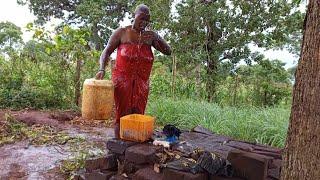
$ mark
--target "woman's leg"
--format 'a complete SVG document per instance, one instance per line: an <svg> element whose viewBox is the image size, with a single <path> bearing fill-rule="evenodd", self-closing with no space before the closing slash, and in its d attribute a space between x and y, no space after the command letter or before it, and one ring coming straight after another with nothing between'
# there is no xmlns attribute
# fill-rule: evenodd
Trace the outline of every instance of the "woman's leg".
<svg viewBox="0 0 320 180"><path fill-rule="evenodd" d="M133 108L134 113L140 114L144 114L145 113L145 109L147 104L149 92L149 81L139 80L140 81L135 81L137 82L133 92L133 105L132 110Z"/></svg>
<svg viewBox="0 0 320 180"><path fill-rule="evenodd" d="M115 110L115 120L114 127L115 137L118 138L120 137L120 119L121 117L126 115L131 114L131 98L128 98L132 96L132 88L130 88L132 83L130 81L117 78L119 79L114 79L115 88L114 90Z"/></svg>

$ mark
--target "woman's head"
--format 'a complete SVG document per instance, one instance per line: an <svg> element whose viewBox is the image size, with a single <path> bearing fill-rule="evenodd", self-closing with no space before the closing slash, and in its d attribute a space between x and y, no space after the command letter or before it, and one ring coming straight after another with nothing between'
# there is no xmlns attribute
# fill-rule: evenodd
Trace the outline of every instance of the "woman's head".
<svg viewBox="0 0 320 180"><path fill-rule="evenodd" d="M146 5L142 4L137 6L135 11L134 13L135 15L134 19L133 26L136 30L143 31L150 22L150 11L148 7Z"/></svg>

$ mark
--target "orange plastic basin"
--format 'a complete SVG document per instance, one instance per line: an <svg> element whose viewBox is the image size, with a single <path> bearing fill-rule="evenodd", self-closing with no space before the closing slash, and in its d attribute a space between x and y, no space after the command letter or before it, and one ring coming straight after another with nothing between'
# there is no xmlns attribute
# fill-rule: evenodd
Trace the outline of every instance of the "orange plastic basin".
<svg viewBox="0 0 320 180"><path fill-rule="evenodd" d="M138 114L132 114L120 118L120 138L126 140L142 142L146 141L152 137L153 133L155 118L151 116L144 115Z"/></svg>

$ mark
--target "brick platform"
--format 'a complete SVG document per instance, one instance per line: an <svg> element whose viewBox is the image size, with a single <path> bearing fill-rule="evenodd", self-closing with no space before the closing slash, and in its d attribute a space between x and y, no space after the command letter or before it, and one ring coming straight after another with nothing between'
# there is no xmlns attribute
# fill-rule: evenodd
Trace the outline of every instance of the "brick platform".
<svg viewBox="0 0 320 180"><path fill-rule="evenodd" d="M104 157L90 159L85 162L85 170L74 179L113 179L156 180L165 180L170 179L177 180L181 179L186 180L239 180L243 179L252 180L279 179L281 167L281 150L276 148L266 146L257 144L234 140L228 137L214 134L204 128L198 127L191 132L185 132L181 134L180 143L174 146L169 150L164 150L164 148L154 146L150 143L138 144L138 143L113 139L107 142L107 147L110 152ZM194 152L199 149L213 153L230 162L234 172L233 177L224 177L209 173L203 169L194 173L193 171L188 172L186 168L181 170L173 169L170 167L166 167L166 163L175 159L182 157L188 159L197 158ZM158 165L159 168L154 169L154 164Z"/></svg>

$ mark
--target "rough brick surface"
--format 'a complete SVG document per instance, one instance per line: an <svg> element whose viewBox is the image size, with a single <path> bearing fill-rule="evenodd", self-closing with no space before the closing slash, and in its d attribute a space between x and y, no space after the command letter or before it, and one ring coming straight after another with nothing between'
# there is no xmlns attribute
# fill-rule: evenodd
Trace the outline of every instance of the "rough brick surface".
<svg viewBox="0 0 320 180"><path fill-rule="evenodd" d="M118 161L123 162L125 161L125 155L124 154L122 155L117 154L116 156Z"/></svg>
<svg viewBox="0 0 320 180"><path fill-rule="evenodd" d="M116 156L115 154L109 154L103 157L93 158L92 158L85 161L85 168L87 172L90 172L94 170L101 169L116 169L117 165L117 161Z"/></svg>
<svg viewBox="0 0 320 180"><path fill-rule="evenodd" d="M247 152L241 151L231 151L228 156L228 159L231 164L235 170L235 174L236 176L250 180L265 180L267 177L268 163L271 159L265 156Z"/></svg>
<svg viewBox="0 0 320 180"><path fill-rule="evenodd" d="M126 161L135 163L136 164L144 164L148 163L153 164L157 159L155 154L162 148L148 144L139 144L130 147L126 150L125 157Z"/></svg>
<svg viewBox="0 0 320 180"><path fill-rule="evenodd" d="M76 174L73 179L74 180L107 180L109 179L117 173L116 171L104 170L95 170L91 172L86 172L81 170L81 171Z"/></svg>
<svg viewBox="0 0 320 180"><path fill-rule="evenodd" d="M118 154L124 154L127 148L136 144L139 144L136 142L128 141L117 139L112 139L106 142L108 143L106 144L107 148L108 149L112 152Z"/></svg>
<svg viewBox="0 0 320 180"><path fill-rule="evenodd" d="M114 154L109 154L104 157L102 166L99 168L103 170L116 169L118 164L117 161L117 156Z"/></svg>
<svg viewBox="0 0 320 180"><path fill-rule="evenodd" d="M109 179L113 176L117 174L117 172L115 171L105 170L101 170L101 173L105 174L107 178L108 179Z"/></svg>
<svg viewBox="0 0 320 180"><path fill-rule="evenodd" d="M103 165L104 157L99 157L97 158L92 158L85 161L85 168L87 172L93 172L91 171L96 170L98 169Z"/></svg>
<svg viewBox="0 0 320 180"><path fill-rule="evenodd" d="M161 180L163 179L163 175L159 173L159 174L154 171L151 167L146 167L148 168L144 168L137 171L133 177L132 180Z"/></svg>
<svg viewBox="0 0 320 180"><path fill-rule="evenodd" d="M282 160L280 159L274 159L270 162L269 163L268 169L269 167L269 169L278 168L280 169L282 164Z"/></svg>
<svg viewBox="0 0 320 180"><path fill-rule="evenodd" d="M108 180L127 180L129 179L121 175L115 175L113 176Z"/></svg>
<svg viewBox="0 0 320 180"><path fill-rule="evenodd" d="M216 176L211 175L209 178L209 180L246 180L241 178L235 177L230 177Z"/></svg>
<svg viewBox="0 0 320 180"><path fill-rule="evenodd" d="M193 174L191 173L180 171L174 170L169 168L165 168L163 171L163 179L166 180L207 180L209 179L209 175L206 173Z"/></svg>
<svg viewBox="0 0 320 180"><path fill-rule="evenodd" d="M150 166L149 164L137 164L130 162L126 162L124 165L124 173L125 173L129 174L134 173L139 170L142 169L143 169Z"/></svg>
<svg viewBox="0 0 320 180"><path fill-rule="evenodd" d="M208 135L213 135L213 133L209 130L205 128L200 125L197 126L192 129L193 132L195 132Z"/></svg>
<svg viewBox="0 0 320 180"><path fill-rule="evenodd" d="M93 172L89 173L85 173L84 176L82 176L80 177L85 179L83 180L104 180L108 179L107 175L103 173L99 172Z"/></svg>
<svg viewBox="0 0 320 180"><path fill-rule="evenodd" d="M268 169L268 177L270 177L276 179L280 179L280 169L278 168L274 168L276 169Z"/></svg>

